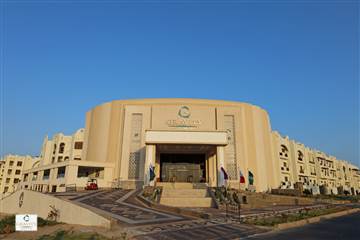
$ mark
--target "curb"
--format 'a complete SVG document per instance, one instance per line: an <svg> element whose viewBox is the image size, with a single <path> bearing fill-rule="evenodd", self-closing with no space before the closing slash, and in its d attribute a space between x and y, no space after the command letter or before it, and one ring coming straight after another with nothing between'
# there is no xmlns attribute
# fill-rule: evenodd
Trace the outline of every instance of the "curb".
<svg viewBox="0 0 360 240"><path fill-rule="evenodd" d="M275 230L281 230L298 227L306 225L311 223L315 223L321 221L321 220L330 219L346 215L351 214L357 212L359 212L360 210L359 208L355 208L357 209L351 209L333 213L310 218L297 221L293 222L279 224L275 226Z"/></svg>

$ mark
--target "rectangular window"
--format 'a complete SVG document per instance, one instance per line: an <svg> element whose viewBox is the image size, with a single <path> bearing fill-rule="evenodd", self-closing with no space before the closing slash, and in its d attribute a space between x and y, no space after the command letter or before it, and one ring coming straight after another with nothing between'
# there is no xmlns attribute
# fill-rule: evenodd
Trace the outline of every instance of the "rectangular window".
<svg viewBox="0 0 360 240"><path fill-rule="evenodd" d="M79 166L78 169L77 177L80 178L84 177L89 178L101 178L101 180L104 176L104 168L102 167L93 167Z"/></svg>
<svg viewBox="0 0 360 240"><path fill-rule="evenodd" d="M12 172L11 168L10 170L9 168L7 173L9 176Z"/></svg>
<svg viewBox="0 0 360 240"><path fill-rule="evenodd" d="M58 158L58 162L62 162L63 158L63 156L59 156Z"/></svg>
<svg viewBox="0 0 360 240"><path fill-rule="evenodd" d="M59 167L58 169L57 178L64 178L65 177L66 167Z"/></svg>
<svg viewBox="0 0 360 240"><path fill-rule="evenodd" d="M32 181L33 181L37 180L38 172L34 172L32 177Z"/></svg>
<svg viewBox="0 0 360 240"><path fill-rule="evenodd" d="M22 162L20 161L18 161L17 164L17 166L21 167L22 166Z"/></svg>
<svg viewBox="0 0 360 240"><path fill-rule="evenodd" d="M21 172L21 170L16 170L15 173L17 175L19 175Z"/></svg>
<svg viewBox="0 0 360 240"><path fill-rule="evenodd" d="M24 174L24 181L25 183L28 179L28 174Z"/></svg>
<svg viewBox="0 0 360 240"><path fill-rule="evenodd" d="M6 183L10 183L10 178L7 178L6 181Z"/></svg>
<svg viewBox="0 0 360 240"><path fill-rule="evenodd" d="M44 180L48 180L50 175L50 169L46 169L48 170L44 170L43 179Z"/></svg>
<svg viewBox="0 0 360 240"><path fill-rule="evenodd" d="M15 184L21 181L19 180L21 179L16 178L13 180L14 184Z"/></svg>
<svg viewBox="0 0 360 240"><path fill-rule="evenodd" d="M14 165L14 161L10 161L9 164L9 166L13 166Z"/></svg>
<svg viewBox="0 0 360 240"><path fill-rule="evenodd" d="M83 142L75 142L74 147L76 149L82 149L83 147Z"/></svg>

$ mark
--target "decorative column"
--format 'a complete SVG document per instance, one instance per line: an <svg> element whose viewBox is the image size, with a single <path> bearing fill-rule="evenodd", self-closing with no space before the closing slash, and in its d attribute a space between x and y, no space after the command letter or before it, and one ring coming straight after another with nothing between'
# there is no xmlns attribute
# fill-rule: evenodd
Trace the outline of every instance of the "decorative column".
<svg viewBox="0 0 360 240"><path fill-rule="evenodd" d="M150 183L150 165L154 167L155 165L155 161L156 145L148 144L147 143L146 148L145 164L144 169L144 183L145 187L147 185L154 186L154 181L155 183L156 178L152 181Z"/></svg>
<svg viewBox="0 0 360 240"><path fill-rule="evenodd" d="M217 162L217 186L219 187L225 184L224 181L224 179L221 172L221 168L222 166L225 170L225 167L224 146L217 146L217 154L216 158Z"/></svg>

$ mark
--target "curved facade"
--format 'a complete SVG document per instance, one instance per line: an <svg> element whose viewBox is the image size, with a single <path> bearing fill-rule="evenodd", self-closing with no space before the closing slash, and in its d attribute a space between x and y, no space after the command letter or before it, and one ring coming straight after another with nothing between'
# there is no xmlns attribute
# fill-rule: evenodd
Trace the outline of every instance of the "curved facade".
<svg viewBox="0 0 360 240"><path fill-rule="evenodd" d="M233 187L239 187L240 174L244 176L246 180L242 187L260 191L264 191L278 186L280 181L278 172L279 166L275 156L272 141L272 130L267 112L259 107L245 103L213 100L187 99L145 99L143 100L118 100L106 103L95 107L86 114L86 120L83 155L82 160L93 162L103 162L114 164L113 179L130 188L156 182L174 181L179 182L205 182L212 186L222 185L224 181L223 168L228 176L227 184ZM151 182L149 168L155 166L155 179ZM247 181L251 174L254 181Z"/></svg>

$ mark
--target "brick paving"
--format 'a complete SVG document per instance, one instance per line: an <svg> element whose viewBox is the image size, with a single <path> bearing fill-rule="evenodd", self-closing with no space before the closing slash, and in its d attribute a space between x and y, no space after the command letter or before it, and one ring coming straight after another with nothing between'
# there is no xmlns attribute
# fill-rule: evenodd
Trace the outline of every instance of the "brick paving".
<svg viewBox="0 0 360 240"><path fill-rule="evenodd" d="M136 198L137 191L133 190L126 190L119 189L115 190L102 190L90 192L82 192L74 194L64 195L58 196L65 198L96 212L110 216L118 221L119 225L122 226L132 239L145 240L159 240L164 239L168 240L189 239L237 239L268 231L270 229L261 228L254 226L239 223L237 213L228 211L228 217L223 209L203 208L192 208L191 210L210 214L211 218L207 220L201 219L191 219L188 217L152 209L141 204ZM275 211L284 211L300 207L302 206L285 206L285 205L259 209L247 210L241 210L241 217L262 214L270 214Z"/></svg>
<svg viewBox="0 0 360 240"><path fill-rule="evenodd" d="M227 223L221 223L216 221L210 220L202 220L200 221L193 221L170 224L163 225L159 226L154 226L142 228L138 228L136 235L131 239L142 240L159 240L163 239L169 240L192 239L203 240L232 239L236 239L245 237L256 234L263 233L269 231L266 229L257 227L243 224Z"/></svg>
<svg viewBox="0 0 360 240"><path fill-rule="evenodd" d="M61 194L57 197L65 198L96 212L109 216L118 221L119 225L123 226L126 231L132 239L147 240L154 240L165 239L169 240L182 239L232 239L247 236L267 231L263 229L243 224L238 224L234 222L228 222L223 216L213 220L191 219L188 217L170 213L163 212L143 206L135 197L137 192L133 190L126 190L118 189L116 190L101 190L89 192L86 191L77 193Z"/></svg>
<svg viewBox="0 0 360 240"><path fill-rule="evenodd" d="M73 198L70 199L85 207L95 210L111 217L118 220L119 223L126 224L134 224L132 225L142 224L157 223L166 221L170 221L183 220L182 217L158 211L155 211L149 208L126 202L125 200L131 196L135 192L130 190L124 190L121 189L117 190L112 190L100 191L96 193L92 193Z"/></svg>

